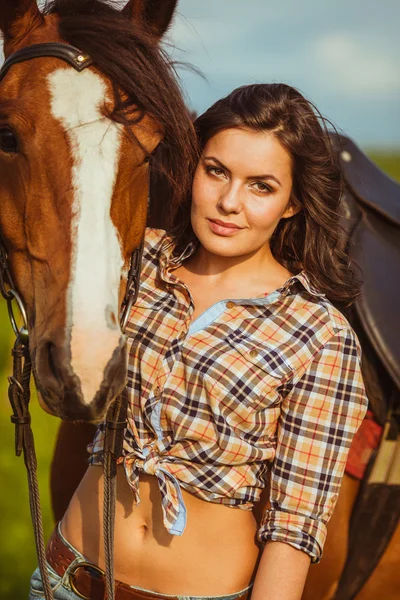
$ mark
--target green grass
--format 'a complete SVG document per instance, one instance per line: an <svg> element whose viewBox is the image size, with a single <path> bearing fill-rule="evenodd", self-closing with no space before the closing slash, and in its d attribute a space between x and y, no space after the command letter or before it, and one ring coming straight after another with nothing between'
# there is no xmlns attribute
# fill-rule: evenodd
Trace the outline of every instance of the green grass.
<svg viewBox="0 0 400 600"><path fill-rule="evenodd" d="M400 182L400 151L394 152L384 151L386 152L380 152L372 150L367 152L369 158L374 162L386 173L396 181Z"/></svg>
<svg viewBox="0 0 400 600"><path fill-rule="evenodd" d="M0 474L0 530L1 534L0 555L0 600L23 600L27 598L30 576L36 565L35 551L29 510L26 477L23 459L14 457L14 431L9 418L11 411L8 403L6 378L11 372L11 363L9 355L13 340L13 335L8 323L8 318L5 303L0 300ZM57 419L46 414L40 408L33 397L32 404L32 417L39 467L39 480L41 491L46 536L48 536L53 526L49 495L49 470L58 423ZM400 154L368 152L369 156L394 179L400 181Z"/></svg>

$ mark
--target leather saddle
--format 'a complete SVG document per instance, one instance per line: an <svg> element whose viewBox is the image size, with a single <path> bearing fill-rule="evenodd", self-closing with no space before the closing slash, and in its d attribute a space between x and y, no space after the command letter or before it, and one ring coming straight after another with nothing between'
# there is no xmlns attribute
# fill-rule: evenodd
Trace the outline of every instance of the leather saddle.
<svg viewBox="0 0 400 600"><path fill-rule="evenodd" d="M378 563L397 526L399 514L400 485L395 485L394 469L390 468L393 452L399 432L398 414L400 410L400 327L399 311L400 291L400 185L384 174L375 164L370 161L350 139L332 133L332 142L339 156L345 181L345 189L342 199L342 223L347 233L347 248L350 255L361 268L364 281L360 295L350 313L350 320L360 340L363 352L362 368L364 381L370 405L378 422L385 427L379 448L371 458L354 507L351 519L347 560L334 595L334 600L354 600Z"/></svg>
<svg viewBox="0 0 400 600"><path fill-rule="evenodd" d="M343 224L349 236L348 250L351 256L362 269L363 283L361 294L355 304L355 311L364 333L396 387L400 390L400 191L400 185L382 172L349 138L332 134L332 142L339 155L346 186L343 198Z"/></svg>

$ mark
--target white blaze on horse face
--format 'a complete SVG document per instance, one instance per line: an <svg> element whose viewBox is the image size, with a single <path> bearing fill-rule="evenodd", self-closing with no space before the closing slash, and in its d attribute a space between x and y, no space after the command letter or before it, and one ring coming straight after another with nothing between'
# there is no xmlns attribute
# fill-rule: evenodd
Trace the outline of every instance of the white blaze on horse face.
<svg viewBox="0 0 400 600"><path fill-rule="evenodd" d="M72 254L70 279L67 294L67 315L71 344L71 364L75 375L79 377L85 405L90 403L99 389L104 378L104 370L121 340L121 331L117 324L119 312L118 303L118 293L123 262L118 232L111 219L110 210L120 156L120 127L102 114L102 108L107 97L107 89L100 76L90 71L78 73L73 69L62 68L51 73L48 78L51 95L51 113L61 124L69 141L73 161L72 184L74 192L72 211Z"/></svg>

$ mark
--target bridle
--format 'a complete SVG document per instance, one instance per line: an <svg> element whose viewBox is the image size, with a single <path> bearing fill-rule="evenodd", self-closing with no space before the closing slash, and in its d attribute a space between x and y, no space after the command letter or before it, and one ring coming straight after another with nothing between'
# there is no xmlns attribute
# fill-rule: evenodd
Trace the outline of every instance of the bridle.
<svg viewBox="0 0 400 600"><path fill-rule="evenodd" d="M38 561L46 600L53 600L53 595L46 566L46 558L42 518L37 477L37 464L29 408L32 365L29 350L29 337L26 312L22 300L15 287L8 264L7 252L0 236L0 292L6 300L10 319L16 338L12 352L13 360L13 374L9 379L9 397L13 411L11 419L15 426L15 449L17 457L23 453L28 477L29 499ZM124 431L126 427L127 399L125 391L110 405L105 422L104 460L104 501L103 528L106 570L105 575L107 599L114 600L115 595L114 576L114 533L117 461L122 455ZM93 60L87 55L71 45L56 42L37 44L18 50L7 58L0 70L0 83L13 65L42 57L54 57L62 60L80 72L93 64ZM144 239L132 255L125 293L121 308L120 322L123 333L131 310L136 301L139 289L142 257ZM22 316L23 326L19 329L14 312L13 303L16 303Z"/></svg>

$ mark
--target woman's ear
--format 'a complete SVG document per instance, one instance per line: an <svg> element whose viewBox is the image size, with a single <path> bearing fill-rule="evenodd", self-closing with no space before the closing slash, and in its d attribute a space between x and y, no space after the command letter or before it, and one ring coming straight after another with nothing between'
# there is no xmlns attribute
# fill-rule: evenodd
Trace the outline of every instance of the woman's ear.
<svg viewBox="0 0 400 600"><path fill-rule="evenodd" d="M294 203L290 201L284 213L283 213L281 218L289 218L300 212L301 208L302 208L298 203Z"/></svg>

